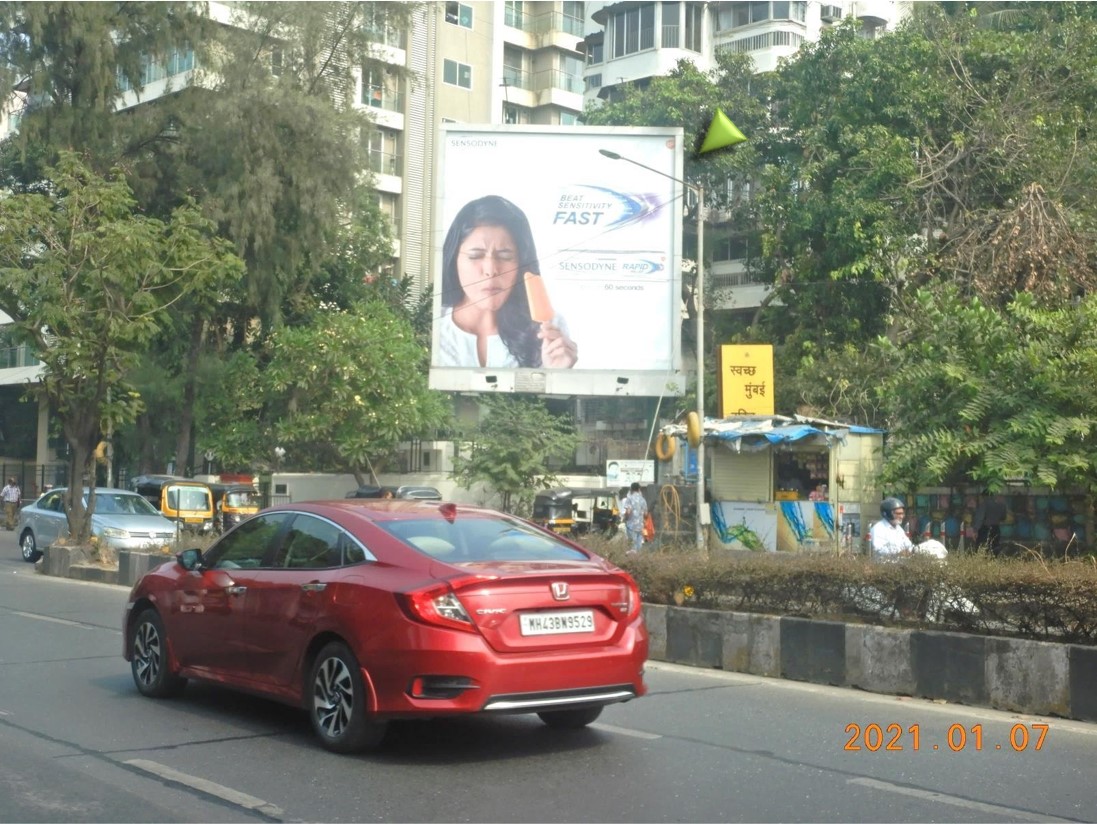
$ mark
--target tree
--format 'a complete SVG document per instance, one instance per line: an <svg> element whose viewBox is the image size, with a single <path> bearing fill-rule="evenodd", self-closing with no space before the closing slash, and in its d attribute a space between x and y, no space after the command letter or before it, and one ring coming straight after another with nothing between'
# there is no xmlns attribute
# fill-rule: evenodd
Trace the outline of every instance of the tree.
<svg viewBox="0 0 1097 824"><path fill-rule="evenodd" d="M167 222L137 214L131 191L118 170L109 179L96 175L73 154L64 152L57 167L49 170L49 194L16 194L0 200L0 307L12 317L18 334L33 345L45 371L34 391L47 399L70 449L66 507L71 537L79 544L88 539L95 492L91 492L86 510L80 492L86 483L95 489L94 449L104 433L134 420L142 401L127 378L164 321L172 304L193 293L230 284L242 275L242 265L191 203L178 207Z"/></svg>
<svg viewBox="0 0 1097 824"><path fill-rule="evenodd" d="M684 176L688 181L705 185L707 209L726 211L729 219L722 232L716 227L710 227L706 236L706 260L699 266L688 265L697 255L696 234L687 235L683 241L683 299L687 316L682 335L683 348L696 350L696 278L707 271L714 247L728 237L755 223L750 201L742 195L756 167L761 144L766 142L767 111L764 102L770 80L754 75L750 57L720 49L715 57L715 68L705 73L688 60L680 60L672 71L645 84L625 84L611 100L588 105L583 118L588 125L682 126L687 144ZM715 110L722 109L750 139L732 150L697 156L692 150L692 142L704 133ZM684 210L684 229L691 232L696 227L697 203ZM717 383L711 374L706 382L713 400ZM708 352L714 348L712 327L706 333ZM711 303L711 286L706 292Z"/></svg>
<svg viewBox="0 0 1097 824"><path fill-rule="evenodd" d="M885 480L904 488L943 484L976 484L996 493L1013 481L1058 490L1083 489L1093 498L1097 491L1097 332L1097 297L1090 296L1075 304L1049 310L1030 294L1021 293L1003 310L986 304L978 298L963 298L955 285L941 290L920 290L901 325L897 344L885 338L879 342L891 370L879 393L895 425L889 437Z"/></svg>
<svg viewBox="0 0 1097 824"><path fill-rule="evenodd" d="M0 93L7 104L16 93L26 104L18 133L3 148L3 183L18 189L38 185L47 167L57 161L61 150L78 151L89 166L101 174L148 147L157 134L159 117L146 108L121 117L116 114L120 82L140 90L145 69L192 43L203 43L215 29L215 23L198 12L197 4L173 2L80 3L70 2L2 2L0 10Z"/></svg>
<svg viewBox="0 0 1097 824"><path fill-rule="evenodd" d="M463 488L470 489L475 483L483 483L501 497L501 508L507 512L527 512L536 490L549 488L559 482L551 465L567 459L581 442L573 424L562 416L553 416L538 400L504 395L489 395L484 398L483 415L478 426L460 440L453 476Z"/></svg>
<svg viewBox="0 0 1097 824"><path fill-rule="evenodd" d="M315 292L332 290L325 280L330 258L342 252L340 234L349 222L370 226L374 243L359 246L390 259L387 222L367 195L371 187L365 148L372 125L370 116L354 106L361 75L385 77L384 83L398 83L400 73L382 72L376 45L381 34L416 14L416 3L229 3L230 26L209 18L202 3L0 3L0 89L25 89L27 104L18 135L1 148L0 166L17 191L38 186L42 167L65 148L86 152L91 167L104 170L123 160L137 201L150 214L164 219L191 196L248 265L245 279L221 291L213 301L180 300L172 306L173 319L148 353L175 402L170 416L144 415L138 424L146 442L175 442L170 450L180 467L188 466L196 417L218 385L201 386L206 363L252 347L283 322L310 310ZM170 93L117 112L123 86L145 98L144 77L168 72ZM361 268L340 283L361 282L371 269ZM175 69L193 55L193 68L173 75Z"/></svg>
<svg viewBox="0 0 1097 824"><path fill-rule="evenodd" d="M387 460L400 442L431 432L448 423L445 396L427 388L427 350L418 342L408 321L381 300L370 300L349 308L318 313L312 325L298 328L282 327L270 337L269 356L261 379L267 391L270 428L276 443L295 454L295 464L316 468L336 468L352 472L361 486L376 462Z"/></svg>

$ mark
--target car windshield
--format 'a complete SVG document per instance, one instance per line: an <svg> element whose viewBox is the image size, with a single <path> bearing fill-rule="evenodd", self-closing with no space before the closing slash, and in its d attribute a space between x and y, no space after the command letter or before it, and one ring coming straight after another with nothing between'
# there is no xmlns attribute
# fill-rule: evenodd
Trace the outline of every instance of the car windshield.
<svg viewBox="0 0 1097 824"><path fill-rule="evenodd" d="M147 501L143 497L136 495L128 495L105 493L97 493L96 497L95 512L102 514L120 514L159 515L158 511Z"/></svg>
<svg viewBox="0 0 1097 824"><path fill-rule="evenodd" d="M458 513L452 521L444 518L382 521L378 526L423 553L441 560L459 563L497 561L563 561L588 560L589 556L549 534L516 520Z"/></svg>

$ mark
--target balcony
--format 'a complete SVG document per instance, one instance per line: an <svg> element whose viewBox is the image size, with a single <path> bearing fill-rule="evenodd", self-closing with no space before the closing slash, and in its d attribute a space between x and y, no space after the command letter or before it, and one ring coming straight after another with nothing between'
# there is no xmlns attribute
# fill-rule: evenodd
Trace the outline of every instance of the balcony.
<svg viewBox="0 0 1097 824"><path fill-rule="evenodd" d="M389 28L380 29L374 28L369 28L364 31L365 35L371 42L402 50L406 50L406 43L407 41L406 32Z"/></svg>
<svg viewBox="0 0 1097 824"><path fill-rule="evenodd" d="M393 112L403 112L403 94L396 92L390 91L380 87L372 86L363 87L361 105Z"/></svg>
<svg viewBox="0 0 1097 824"><path fill-rule="evenodd" d="M573 94L582 95L584 91L584 79L580 76L569 74L559 70L546 70L537 73L534 78L534 90L539 92L549 89L561 90Z"/></svg>
<svg viewBox="0 0 1097 824"><path fill-rule="evenodd" d="M550 32L561 32L578 37L583 37L583 19L554 11L527 18L529 24L526 30L536 34L544 34Z"/></svg>
<svg viewBox="0 0 1097 824"><path fill-rule="evenodd" d="M368 165L371 171L377 174L384 174L396 176L400 176L402 167L402 156L394 152L390 152L370 150Z"/></svg>
<svg viewBox="0 0 1097 824"><path fill-rule="evenodd" d="M514 67L504 66L503 71L502 83L506 86L530 91L534 90L533 80L530 73Z"/></svg>

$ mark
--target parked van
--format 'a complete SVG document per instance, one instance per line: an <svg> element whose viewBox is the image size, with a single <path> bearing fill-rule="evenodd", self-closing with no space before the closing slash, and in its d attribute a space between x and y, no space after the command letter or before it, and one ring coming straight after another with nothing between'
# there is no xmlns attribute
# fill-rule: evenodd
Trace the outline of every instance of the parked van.
<svg viewBox="0 0 1097 824"><path fill-rule="evenodd" d="M222 532L258 513L260 509L260 497L253 485L241 483L212 483L208 485L213 495L214 503L214 527L218 532Z"/></svg>
<svg viewBox="0 0 1097 824"><path fill-rule="evenodd" d="M140 475L131 480L131 489L144 497L161 511L163 515L188 530L196 532L211 532L214 528L214 499L210 486L202 482L168 475Z"/></svg>

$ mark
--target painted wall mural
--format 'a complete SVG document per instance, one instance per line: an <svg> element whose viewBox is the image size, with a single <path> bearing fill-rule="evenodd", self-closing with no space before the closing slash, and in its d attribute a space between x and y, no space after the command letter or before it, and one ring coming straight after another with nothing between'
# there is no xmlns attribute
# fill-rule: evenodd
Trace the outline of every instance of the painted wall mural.
<svg viewBox="0 0 1097 824"><path fill-rule="evenodd" d="M713 528L722 543L732 549L747 549L755 551L784 552L824 549L834 546L836 525L834 505L824 501L783 501L772 504L728 502L712 503Z"/></svg>

